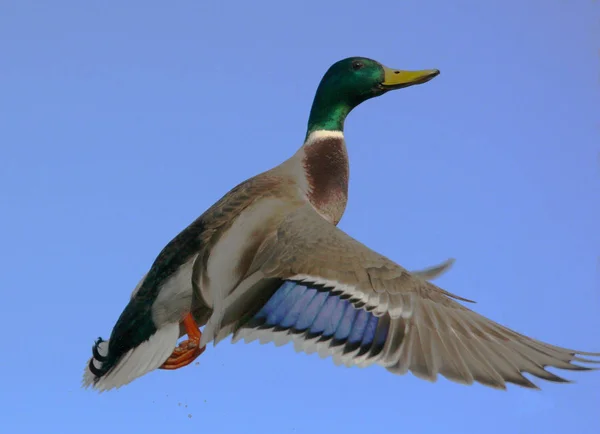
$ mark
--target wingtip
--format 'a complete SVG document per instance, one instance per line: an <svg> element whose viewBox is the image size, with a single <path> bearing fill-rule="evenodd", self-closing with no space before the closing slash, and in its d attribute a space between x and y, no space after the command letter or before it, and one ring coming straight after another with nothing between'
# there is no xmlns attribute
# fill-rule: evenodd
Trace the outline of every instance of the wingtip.
<svg viewBox="0 0 600 434"><path fill-rule="evenodd" d="M411 274L425 280L434 280L439 277L450 269L456 261L455 258L450 258L445 261L439 264L432 266L426 268L421 270L415 270L411 271Z"/></svg>

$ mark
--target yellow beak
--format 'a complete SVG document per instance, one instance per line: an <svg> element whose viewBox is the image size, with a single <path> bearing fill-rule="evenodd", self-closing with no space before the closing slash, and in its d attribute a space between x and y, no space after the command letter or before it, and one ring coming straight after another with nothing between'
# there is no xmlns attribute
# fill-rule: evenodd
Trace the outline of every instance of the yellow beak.
<svg viewBox="0 0 600 434"><path fill-rule="evenodd" d="M432 79L441 73L436 69L413 71L394 70L386 67L384 67L384 80L382 84L383 88L388 89L396 89L424 83Z"/></svg>

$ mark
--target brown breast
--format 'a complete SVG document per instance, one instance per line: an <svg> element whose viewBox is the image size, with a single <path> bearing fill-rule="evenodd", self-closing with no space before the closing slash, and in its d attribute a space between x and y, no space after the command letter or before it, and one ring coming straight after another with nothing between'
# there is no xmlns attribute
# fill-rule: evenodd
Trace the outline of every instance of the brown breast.
<svg viewBox="0 0 600 434"><path fill-rule="evenodd" d="M303 162L306 178L309 185L309 199L312 205L321 213L337 224L343 215L347 203L349 170L348 158L344 140L340 137L326 137L320 138L304 147L305 154Z"/></svg>

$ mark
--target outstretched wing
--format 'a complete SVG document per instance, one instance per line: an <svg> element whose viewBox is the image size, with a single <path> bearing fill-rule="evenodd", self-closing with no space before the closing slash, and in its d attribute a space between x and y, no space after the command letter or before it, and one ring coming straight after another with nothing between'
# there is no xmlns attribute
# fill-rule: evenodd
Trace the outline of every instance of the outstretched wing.
<svg viewBox="0 0 600 434"><path fill-rule="evenodd" d="M368 248L322 218L309 207L303 207L288 217L280 226L274 239L257 260L260 264L261 282L270 282L269 299L254 307L249 319L235 329L234 340L273 342L280 344L294 342L297 350L333 357L335 363L362 366L378 363L397 375L410 371L416 376L432 381L440 374L453 381L471 385L474 381L503 390L508 382L531 388L538 388L521 373L528 373L546 380L560 382L567 381L547 371L546 367L574 370L591 369L572 362L599 363L581 356L600 357L600 353L589 353L558 347L527 337L492 321L463 306L456 300L467 301L440 288L418 275L412 274L394 262Z"/></svg>

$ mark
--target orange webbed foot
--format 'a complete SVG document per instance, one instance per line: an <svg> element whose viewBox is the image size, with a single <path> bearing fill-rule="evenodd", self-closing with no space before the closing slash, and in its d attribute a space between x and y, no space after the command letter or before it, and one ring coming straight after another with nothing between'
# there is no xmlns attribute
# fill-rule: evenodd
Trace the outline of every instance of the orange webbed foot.
<svg viewBox="0 0 600 434"><path fill-rule="evenodd" d="M200 348L199 344L202 335L196 323L191 314L187 314L183 322L189 339L182 341L167 360L160 367L160 369L173 370L181 368L188 365L192 362L205 351L205 347Z"/></svg>

